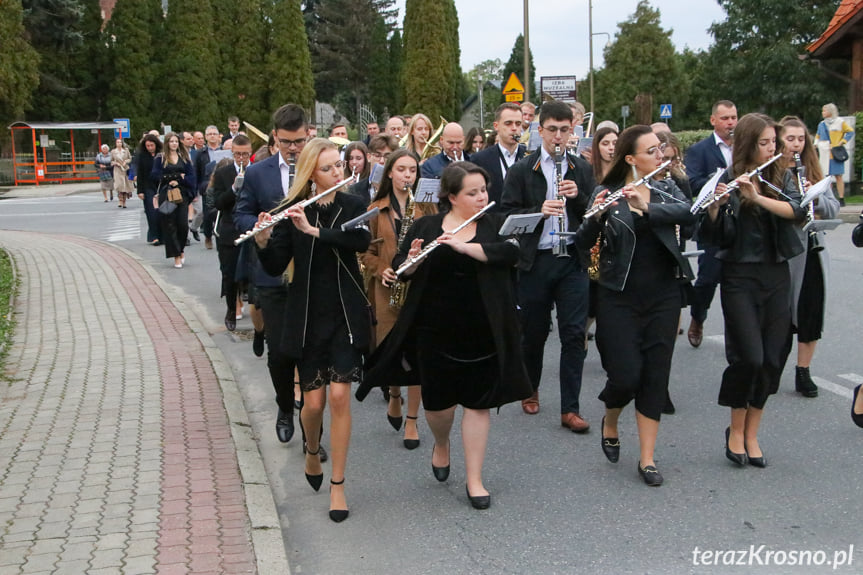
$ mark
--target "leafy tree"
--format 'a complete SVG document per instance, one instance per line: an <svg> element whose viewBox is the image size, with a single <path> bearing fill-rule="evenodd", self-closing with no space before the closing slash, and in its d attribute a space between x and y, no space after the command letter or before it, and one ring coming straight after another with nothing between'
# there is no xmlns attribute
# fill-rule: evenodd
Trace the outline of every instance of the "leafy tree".
<svg viewBox="0 0 863 575"><path fill-rule="evenodd" d="M474 66L466 75L466 82L473 92L477 91L480 85L483 90L483 126L490 128L494 120L494 112L503 100L501 90L502 86L496 86L491 82L498 82L502 76L503 64L500 59L486 60Z"/></svg>
<svg viewBox="0 0 863 575"><path fill-rule="evenodd" d="M524 77L524 37L520 33L515 42L509 59L504 67L500 80L503 88L512 73L515 73L523 85L526 79ZM537 79L532 50L529 50L529 57L530 85L525 85L525 99L533 102L538 103L535 83Z"/></svg>
<svg viewBox="0 0 863 575"><path fill-rule="evenodd" d="M0 1L0 36L5 40L0 43L0 121L4 126L11 122L22 118L25 110L30 107L31 95L39 83L39 56L35 49L28 42L24 31L22 6L20 0Z"/></svg>
<svg viewBox="0 0 863 575"><path fill-rule="evenodd" d="M839 0L802 0L791 2L780 0L717 0L727 14L726 20L712 25L710 30L715 40L707 62L714 86L723 86L723 93L714 96L734 100L740 114L759 111L778 118L786 114L797 114L816 121L821 107L826 102L845 99L847 86L821 67L800 59L807 45L819 37L827 27L839 4ZM825 63L828 70L834 67L833 63Z"/></svg>
<svg viewBox="0 0 863 575"><path fill-rule="evenodd" d="M156 52L163 16L160 0L117 0L106 28L111 41L109 52L113 67L114 82L107 98L107 110L110 117L129 117L134 138L142 132L159 127L152 90L157 76L157 69L152 65Z"/></svg>
<svg viewBox="0 0 863 575"><path fill-rule="evenodd" d="M393 95L398 83L398 77L393 78L393 71L390 67L390 62L387 37L388 33L387 26L385 19L379 16L372 31L370 39L371 50L369 54L368 101L370 107L377 118L383 117L384 112L393 105Z"/></svg>
<svg viewBox="0 0 863 575"><path fill-rule="evenodd" d="M629 105L633 112L627 123L651 123L659 105L665 103L685 105L689 89L687 77L683 74L671 40L671 31L664 31L660 25L660 11L651 8L647 0L640 0L634 13L625 21L618 25L619 29L614 39L604 50L605 68L596 74L594 81L596 101L594 108L598 119L619 119L621 106Z"/></svg>
<svg viewBox="0 0 863 575"><path fill-rule="evenodd" d="M404 63L403 78L405 90L405 112L410 113L422 112L432 118L444 115L449 121L454 119L458 86L462 74L455 75L458 70L457 18L452 0L407 0L405 9L404 30Z"/></svg>
<svg viewBox="0 0 863 575"><path fill-rule="evenodd" d="M272 0L268 4L266 17L271 24L272 34L266 53L263 69L269 88L269 104L268 109L272 111L287 103L295 103L311 110L316 102L308 40L299 1L291 0Z"/></svg>
<svg viewBox="0 0 863 575"><path fill-rule="evenodd" d="M212 32L213 16L210 0L188 0L182 3L170 3L165 22L165 33L157 41L157 51L161 57L160 73L157 79L159 103L163 122L173 127L176 131L183 130L200 129L218 119L218 107L217 90L220 66L218 46Z"/></svg>

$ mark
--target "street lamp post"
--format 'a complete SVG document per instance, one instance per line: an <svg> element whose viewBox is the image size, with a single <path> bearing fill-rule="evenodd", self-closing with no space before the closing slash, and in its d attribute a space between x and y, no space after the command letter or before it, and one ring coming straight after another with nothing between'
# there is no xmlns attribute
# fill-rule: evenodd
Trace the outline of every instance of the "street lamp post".
<svg viewBox="0 0 863 575"><path fill-rule="evenodd" d="M529 57L529 0L523 0L524 20L524 74L525 100L528 100L530 96L529 86L530 88L529 66L530 62Z"/></svg>
<svg viewBox="0 0 863 575"><path fill-rule="evenodd" d="M589 50L590 86L590 110L591 116L594 120L593 125L596 125L594 113L595 106L594 89L594 69L593 46L593 37L599 35L605 35L610 42L610 34L606 32L593 33L592 20L592 0L589 0Z"/></svg>

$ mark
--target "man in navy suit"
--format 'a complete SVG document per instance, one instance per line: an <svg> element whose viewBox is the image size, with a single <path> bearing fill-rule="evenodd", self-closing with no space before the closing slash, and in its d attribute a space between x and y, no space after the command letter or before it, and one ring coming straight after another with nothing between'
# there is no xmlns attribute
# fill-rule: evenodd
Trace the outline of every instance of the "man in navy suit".
<svg viewBox="0 0 863 575"><path fill-rule="evenodd" d="M294 178L294 165L307 140L308 126L303 108L294 104L285 104L273 114L275 136L279 153L249 167L245 174L245 180L234 210L234 223L239 234L252 229L258 220L259 214L273 209L287 197ZM275 391L278 408L276 429L278 440L286 444L294 434L293 412L294 408L294 364L282 348L283 334L288 295L288 287L282 277L268 275L256 260L253 280L255 305L260 308L263 314L268 352L267 364ZM256 332L255 339L258 345L265 332Z"/></svg>
<svg viewBox="0 0 863 575"><path fill-rule="evenodd" d="M488 190L489 201L497 202L498 211L502 210L501 203L504 181L507 173L514 163L522 159L525 154L525 146L518 144L522 131L523 115L520 107L515 102L505 102L498 107L495 113L494 128L498 136L498 144L487 148L471 156L471 161L486 170L490 175L490 186Z"/></svg>
<svg viewBox="0 0 863 575"><path fill-rule="evenodd" d="M421 167L421 178L440 178L444 168L452 162L469 160L469 156L463 152L464 138L464 133L462 127L457 123L449 121L443 129L440 140L442 151L441 153L428 159Z"/></svg>
<svg viewBox="0 0 863 575"><path fill-rule="evenodd" d="M713 135L691 146L685 156L686 172L695 198L704 185L713 175L718 168L726 168L732 164L733 131L736 126L738 117L736 107L732 101L720 100L713 105L710 122L714 129ZM691 321L688 331L688 340L692 346L699 347L703 338L703 325L720 279L721 263L715 256L719 248L698 245L705 252L698 257L698 274L693 286L693 300L690 305Z"/></svg>

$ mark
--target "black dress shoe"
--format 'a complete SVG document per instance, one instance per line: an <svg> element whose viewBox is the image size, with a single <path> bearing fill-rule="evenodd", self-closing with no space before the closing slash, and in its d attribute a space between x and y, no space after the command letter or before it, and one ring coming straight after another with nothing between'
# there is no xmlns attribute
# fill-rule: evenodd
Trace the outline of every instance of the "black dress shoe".
<svg viewBox="0 0 863 575"><path fill-rule="evenodd" d="M803 397L814 398L818 396L818 388L812 379L810 374L809 367L804 367L796 366L795 373L795 389L797 393L800 393Z"/></svg>
<svg viewBox="0 0 863 575"><path fill-rule="evenodd" d="M650 465L642 467L639 460L638 467L638 471L647 486L661 486L664 480L661 474L655 466Z"/></svg>
<svg viewBox="0 0 863 575"><path fill-rule="evenodd" d="M478 496L472 496L466 484L466 493L470 503L473 508L481 510L490 508L491 497L490 495Z"/></svg>
<svg viewBox="0 0 863 575"><path fill-rule="evenodd" d="M293 435L295 430L293 418L293 413L286 413L279 409L276 424L276 431L279 442L285 443L289 442Z"/></svg>
<svg viewBox="0 0 863 575"><path fill-rule="evenodd" d="M409 450L413 450L418 448L420 444L420 439L412 439L404 438L403 443L404 447ZM409 420L417 420L417 417L405 416Z"/></svg>
<svg viewBox="0 0 863 575"><path fill-rule="evenodd" d="M349 509L329 509L329 518L333 521L338 523L344 521L349 515ZM331 485L340 485L344 484L344 477L342 480L337 482L332 480L330 481ZM332 490L332 486L330 489Z"/></svg>
<svg viewBox="0 0 863 575"><path fill-rule="evenodd" d="M727 458L731 461L735 463L740 466L746 465L748 457L746 453L735 453L731 451L729 447L730 427L726 428L725 435L725 443L726 447L725 452Z"/></svg>
<svg viewBox="0 0 863 575"><path fill-rule="evenodd" d="M200 242L200 236L198 231L196 230L190 230L192 235L195 240L195 241Z"/></svg>
<svg viewBox="0 0 863 575"><path fill-rule="evenodd" d="M449 463L443 467L437 467L432 462L432 468L434 477L440 482L444 482L448 479L450 472L450 467ZM434 445L433 447L433 455L434 453Z"/></svg>
<svg viewBox="0 0 863 575"><path fill-rule="evenodd" d="M855 387L852 397L852 401L851 412L852 421L859 427L863 428L863 414L859 414L855 413L854 408L857 398L861 391L861 384Z"/></svg>
<svg viewBox="0 0 863 575"><path fill-rule="evenodd" d="M608 438L604 436L604 423L605 417L603 417L601 426L602 444L602 450L606 457L610 462L615 463L619 461L620 443L619 438Z"/></svg>
<svg viewBox="0 0 863 575"><path fill-rule="evenodd" d="M264 331L259 331L255 330L253 340L253 352L257 357L261 357L264 353L265 333Z"/></svg>
<svg viewBox="0 0 863 575"><path fill-rule="evenodd" d="M762 468L766 468L767 464L766 460L763 455L759 457L753 457L749 456L747 451L747 458L749 464L755 467Z"/></svg>
<svg viewBox="0 0 863 575"><path fill-rule="evenodd" d="M396 417L391 415L387 411L387 419L392 427L397 431L400 430L403 423L403 417L401 416ZM395 399L396 397L403 406L404 402L400 395L394 395L390 394L390 399Z"/></svg>
<svg viewBox="0 0 863 575"><path fill-rule="evenodd" d="M307 481L310 485L315 491L319 491L321 485L323 481L323 472L319 474L314 475L304 472ZM314 452L308 451L308 454L314 456L319 456L320 452L320 448L318 451Z"/></svg>
<svg viewBox="0 0 863 575"><path fill-rule="evenodd" d="M233 332L236 328L236 316L232 309L230 310L225 317L225 325L228 330Z"/></svg>

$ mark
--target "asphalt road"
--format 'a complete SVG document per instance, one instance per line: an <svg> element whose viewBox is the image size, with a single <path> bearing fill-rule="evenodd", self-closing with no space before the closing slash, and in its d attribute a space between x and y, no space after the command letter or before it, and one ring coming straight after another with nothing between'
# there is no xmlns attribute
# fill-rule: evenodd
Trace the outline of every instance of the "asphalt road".
<svg viewBox="0 0 863 575"><path fill-rule="evenodd" d="M217 254L193 242L182 270L174 270L163 249L145 245L141 201L133 200L125 211L105 203L97 192L61 198L0 199L0 228L74 234L115 243L150 263L195 309L231 364L243 392L281 517L285 545L293 573L337 574L434 573L514 574L519 573L863 573L863 536L860 519L863 489L854 482L861 477L863 432L849 418L851 390L863 380L863 347L860 343L860 298L863 252L851 246L849 223L830 233L828 244L832 257L826 330L811 369L822 389L818 399L805 399L793 393L793 353L779 393L768 402L760 439L770 467L738 469L724 458L724 434L729 411L716 405L719 380L725 364L718 296L706 325L704 345L694 350L682 335L676 348L670 388L678 413L662 418L656 460L667 482L659 489L646 487L636 472L638 452L633 409L629 407L621 420L621 462L610 465L601 453L599 425L604 408L596 398L605 378L592 343L585 367L581 411L594 428L582 437L560 427L557 383L558 340L553 334L547 347L540 415L527 417L516 404L494 413L484 477L494 501L489 511L471 510L465 495L461 440L454 436L451 479L442 485L433 479L430 468L431 434L420 417L421 448L408 452L385 419L386 405L378 392L353 407L353 430L346 485L351 517L339 526L329 522L327 490L316 493L305 483L300 438L279 445L274 434L275 406L264 360L252 356L248 318L239 321L235 335L224 331Z"/></svg>

